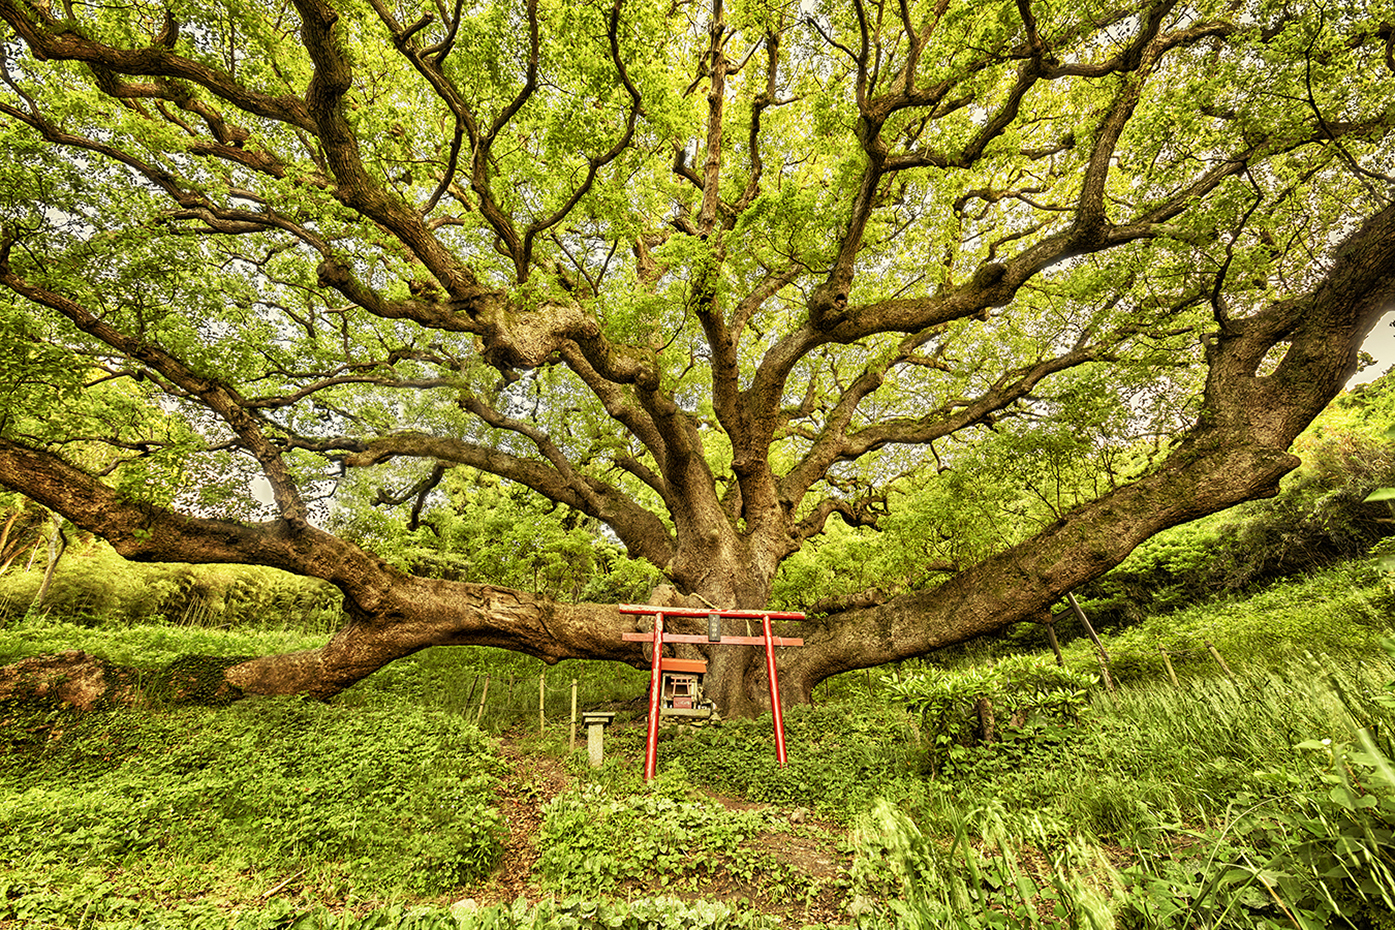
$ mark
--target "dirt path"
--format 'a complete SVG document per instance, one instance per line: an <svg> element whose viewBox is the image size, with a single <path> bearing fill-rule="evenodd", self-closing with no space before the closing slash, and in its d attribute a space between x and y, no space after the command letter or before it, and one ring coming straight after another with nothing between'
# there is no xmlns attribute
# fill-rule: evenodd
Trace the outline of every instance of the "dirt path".
<svg viewBox="0 0 1395 930"><path fill-rule="evenodd" d="M815 819L804 808L785 810L705 791L709 797L731 810L768 810L774 819L786 821L747 840L743 846L778 863L788 882L806 887L806 892L793 898L784 888L765 880L717 874L698 892L673 885L648 887L631 882L613 890L616 897L663 895L688 899L720 900L780 916L795 923L830 923L846 921L846 877L851 858L843 849L846 830L835 824ZM509 769L501 783L499 797L508 832L500 865L483 885L468 890L465 895L479 906L511 902L521 897L534 904L545 895L532 873L540 854L536 842L546 805L573 783L561 760L505 736L498 741L499 750Z"/></svg>
<svg viewBox="0 0 1395 930"><path fill-rule="evenodd" d="M497 743L510 772L501 783L499 796L501 808L508 831L500 864L485 884L470 895L482 906L502 902L511 902L522 896L535 902L541 895L533 880L532 870L539 856L535 839L543 820L543 809L549 801L569 787L571 780L560 760L543 753L525 752L515 740L503 736Z"/></svg>

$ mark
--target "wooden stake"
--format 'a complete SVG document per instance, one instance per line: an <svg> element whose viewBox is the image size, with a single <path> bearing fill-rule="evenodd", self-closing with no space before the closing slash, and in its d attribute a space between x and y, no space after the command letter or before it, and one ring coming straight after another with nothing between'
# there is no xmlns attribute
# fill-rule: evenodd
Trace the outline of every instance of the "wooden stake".
<svg viewBox="0 0 1395 930"><path fill-rule="evenodd" d="M485 706L485 702L488 694L491 677L489 674L486 674L478 710L474 724L478 727L481 721Z"/></svg>
<svg viewBox="0 0 1395 930"><path fill-rule="evenodd" d="M1204 644L1223 670L1227 677L1233 681L1235 680L1235 676L1224 660L1222 656L1214 645L1209 641L1204 641Z"/></svg>
<svg viewBox="0 0 1395 930"><path fill-rule="evenodd" d="M538 705L539 717L539 732L540 736L544 734L545 730L545 673L540 673L539 678L539 701Z"/></svg>
<svg viewBox="0 0 1395 930"><path fill-rule="evenodd" d="M1064 667L1065 665L1057 636L1054 629L1054 618L1052 620L1049 609L1046 613L1046 618L1043 622L1046 627L1049 643L1053 651L1058 667Z"/></svg>
<svg viewBox="0 0 1395 930"><path fill-rule="evenodd" d="M468 714L468 708L472 703L474 691L479 681L479 676L476 674L472 679L469 689L466 696L461 705L464 709L463 715Z"/></svg>
<svg viewBox="0 0 1395 930"><path fill-rule="evenodd" d="M1112 697L1116 692L1111 673L1109 656L1106 650L1073 594L1068 592L1066 598L1076 618L1081 622L1095 646L1102 676L1108 692Z"/></svg>

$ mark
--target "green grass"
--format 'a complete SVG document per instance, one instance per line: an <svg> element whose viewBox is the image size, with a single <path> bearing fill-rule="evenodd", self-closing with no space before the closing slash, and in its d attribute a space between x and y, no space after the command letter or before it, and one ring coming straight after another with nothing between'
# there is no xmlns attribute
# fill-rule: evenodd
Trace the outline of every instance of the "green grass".
<svg viewBox="0 0 1395 930"><path fill-rule="evenodd" d="M81 626L124 626L156 623L170 627L202 627L228 629L298 630L326 634L343 624L342 595L327 583L260 566L202 565L126 562L104 543L91 541L64 554L43 605L34 604L44 571L13 569L0 576L0 626L10 625L32 615Z"/></svg>
<svg viewBox="0 0 1395 930"><path fill-rule="evenodd" d="M1140 624L1105 637L1116 681L1166 681L1166 671L1160 649L1166 650L1178 675L1210 677L1221 671L1205 644L1211 642L1234 672L1300 666L1306 653L1322 654L1341 664L1380 654L1380 643L1395 626L1395 587L1374 559L1363 559L1274 584L1244 599L1230 595L1170 613L1150 617ZM1070 667L1097 674L1098 668L1090 642L1081 636L1064 649Z"/></svg>
<svg viewBox="0 0 1395 930"><path fill-rule="evenodd" d="M211 875L268 888L284 875L303 873L306 883L342 901L440 893L487 874L500 856L500 823L493 796L501 762L479 731L458 718L404 704L388 709L345 709L296 698L261 698L222 709L119 710L78 713L61 707L7 706L0 759L0 863L9 875L119 873L130 886L185 877L195 887Z"/></svg>
<svg viewBox="0 0 1395 930"><path fill-rule="evenodd" d="M1014 727L1000 702L1000 740L978 744L968 698L991 685L995 701L1014 701L1002 682L1021 677L1009 665L941 667L939 718L910 713L893 696L911 694L916 662L885 674L851 673L819 689L823 703L786 714L790 766L776 765L769 717L662 734L658 785L642 784L643 727L624 725L648 675L612 664L570 662L549 668L536 660L482 648L434 648L390 665L327 705L294 699L249 699L223 709L163 707L78 713L62 706L0 706L0 923L39 927L195 926L436 927L739 926L759 919L644 896L645 887L701 894L703 875L737 872L796 899L820 889L763 852L758 838L781 833L787 811L801 806L832 823L832 839L853 862L837 885L859 927L1347 927L1388 930L1395 907L1395 665L1377 644L1391 629L1387 580L1360 563L1286 583L1251 599L1190 608L1105 639L1125 671L1117 697L1095 687L1063 712L1038 709ZM445 908L493 867L501 850L499 780L509 776L486 731L537 732L538 675L542 674L548 730L514 750L563 756L574 783L545 809L535 881L559 900L536 907ZM316 645L320 636L271 629L51 624L30 620L0 631L0 659L77 647L118 663L153 669L189 653L261 654ZM593 771L565 747L573 677L581 706L618 705L622 724L607 731L606 766ZM703 791L772 806L774 813L724 810ZM1067 648L1074 676L1096 671L1093 655L1079 642ZM1171 685L1156 653L1158 643L1172 650L1182 687ZM1237 675L1228 680L1197 642L1213 641ZM641 901L604 902L608 890L624 887ZM478 706L486 675L492 684L482 717ZM289 878L295 893L266 894Z"/></svg>
<svg viewBox="0 0 1395 930"><path fill-rule="evenodd" d="M295 630L226 629L140 624L128 626L86 626L32 618L12 623L0 630L0 664L7 664L29 656L73 650L81 650L115 663L145 670L160 669L181 655L251 656L272 654L318 647L325 643L327 636Z"/></svg>

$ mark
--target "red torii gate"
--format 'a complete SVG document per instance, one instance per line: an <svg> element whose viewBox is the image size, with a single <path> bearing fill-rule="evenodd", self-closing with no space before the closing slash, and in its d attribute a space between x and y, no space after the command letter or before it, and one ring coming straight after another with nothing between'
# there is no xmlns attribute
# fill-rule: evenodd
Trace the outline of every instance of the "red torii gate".
<svg viewBox="0 0 1395 930"><path fill-rule="evenodd" d="M774 653L774 646L803 646L802 638L777 637L772 635L771 620L804 620L804 613L743 610L713 610L702 608L621 604L618 610L628 614L654 615L655 620L653 633L623 633L623 640L633 642L651 642L653 646L646 755L644 780L653 780L656 770L657 741L661 691L662 644L669 643L724 645L764 645L771 700L778 762L782 768L788 763L783 731L783 723ZM669 633L664 631L664 616L705 617L709 619L708 635ZM720 618L762 619L763 636L720 636Z"/></svg>

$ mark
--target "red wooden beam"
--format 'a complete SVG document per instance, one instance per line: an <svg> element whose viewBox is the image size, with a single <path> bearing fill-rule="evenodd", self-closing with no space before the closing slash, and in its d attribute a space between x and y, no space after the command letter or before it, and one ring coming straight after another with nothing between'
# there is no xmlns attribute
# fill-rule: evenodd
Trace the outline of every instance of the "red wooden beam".
<svg viewBox="0 0 1395 930"><path fill-rule="evenodd" d="M764 616L763 621L763 630L767 671L769 683L778 762L783 769L787 763L786 747L783 730L782 712L779 691L770 616Z"/></svg>
<svg viewBox="0 0 1395 930"><path fill-rule="evenodd" d="M654 614L661 613L667 617L681 616L690 617L706 617L715 612L724 618L735 618L758 619L768 617L773 620L805 620L805 614L798 612L788 612L753 610L715 610L706 608L684 607L659 607L648 605L620 604L619 608L620 612L630 614Z"/></svg>
<svg viewBox="0 0 1395 930"><path fill-rule="evenodd" d="M661 694L661 678L663 623L663 613L657 613L655 619L652 640L653 645L648 725L644 779L649 782L656 776L658 722Z"/></svg>
<svg viewBox="0 0 1395 930"><path fill-rule="evenodd" d="M715 645L752 645L763 646L767 640L762 636L722 636L719 640L713 641L703 634L681 634L665 632L662 636L662 643L704 644ZM653 633L641 632L628 632L621 635L624 641L649 643L653 641ZM802 638L780 637L772 637L773 646L800 646L804 644Z"/></svg>

